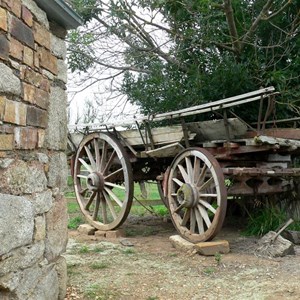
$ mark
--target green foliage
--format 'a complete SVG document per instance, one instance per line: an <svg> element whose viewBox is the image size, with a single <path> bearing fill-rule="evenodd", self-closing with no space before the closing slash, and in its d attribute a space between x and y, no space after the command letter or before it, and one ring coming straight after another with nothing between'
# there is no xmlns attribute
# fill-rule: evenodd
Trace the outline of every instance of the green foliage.
<svg viewBox="0 0 300 300"><path fill-rule="evenodd" d="M130 255L135 254L135 250L132 248L127 248L122 251L123 254Z"/></svg>
<svg viewBox="0 0 300 300"><path fill-rule="evenodd" d="M262 207L253 211L248 221L246 228L242 233L248 236L261 236L265 234L270 231L274 231L278 229L284 222L286 222L287 218L286 214L276 206L272 205L266 205Z"/></svg>
<svg viewBox="0 0 300 300"><path fill-rule="evenodd" d="M79 225L84 223L84 221L82 217L80 216L75 216L77 217L70 218L68 221L68 229L73 229L73 230L78 228Z"/></svg>
<svg viewBox="0 0 300 300"><path fill-rule="evenodd" d="M87 245L85 245L81 246L81 248L79 249L79 253L84 254L88 253L90 251Z"/></svg>
<svg viewBox="0 0 300 300"><path fill-rule="evenodd" d="M105 262L95 262L91 264L90 267L90 268L95 270L100 269L105 269L109 267L109 264Z"/></svg>

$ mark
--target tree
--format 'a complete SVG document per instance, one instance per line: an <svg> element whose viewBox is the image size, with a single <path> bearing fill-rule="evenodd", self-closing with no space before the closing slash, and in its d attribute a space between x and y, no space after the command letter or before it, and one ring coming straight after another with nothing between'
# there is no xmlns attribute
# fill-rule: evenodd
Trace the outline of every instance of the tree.
<svg viewBox="0 0 300 300"><path fill-rule="evenodd" d="M111 80L111 90L127 96L130 101L139 105L146 114L173 110L246 92L263 86L274 85L281 94L280 101L285 104L279 113L282 117L288 117L292 110L296 111L300 96L299 76L300 72L300 41L299 36L300 12L300 0L183 0L179 1L169 0L112 0L108 1L92 0L73 0L73 5L86 21L86 27L70 34L70 70L87 71L95 83L105 78ZM245 117L249 117L249 112L238 111Z"/></svg>

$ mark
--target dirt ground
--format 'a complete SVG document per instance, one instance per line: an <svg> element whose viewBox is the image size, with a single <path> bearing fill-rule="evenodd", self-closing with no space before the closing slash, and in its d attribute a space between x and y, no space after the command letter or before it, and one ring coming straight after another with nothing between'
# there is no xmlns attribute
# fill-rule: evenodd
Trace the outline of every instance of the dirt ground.
<svg viewBox="0 0 300 300"><path fill-rule="evenodd" d="M300 299L300 246L295 246L295 255L272 259L260 257L254 254L257 239L243 237L237 228L225 227L215 239L226 239L230 242L231 253L218 257L207 257L194 254L181 252L173 248L169 240L169 236L177 234L171 223L158 217L149 216L136 218L130 217L123 226L127 234L126 238L111 239L101 238L79 234L78 231L71 231L66 256L68 267L69 282L67 299L96 299L165 300L180 299L184 300L209 299L267 299L271 300L284 299Z"/></svg>

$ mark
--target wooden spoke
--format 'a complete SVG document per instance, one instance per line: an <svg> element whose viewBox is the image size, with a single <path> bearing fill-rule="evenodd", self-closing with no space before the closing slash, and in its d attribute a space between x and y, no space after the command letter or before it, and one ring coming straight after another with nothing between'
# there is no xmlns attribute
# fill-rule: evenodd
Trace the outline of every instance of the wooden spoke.
<svg viewBox="0 0 300 300"><path fill-rule="evenodd" d="M93 172L93 171L92 167L85 162L82 158L77 159L81 162L81 163L86 169L87 170L91 173Z"/></svg>
<svg viewBox="0 0 300 300"><path fill-rule="evenodd" d="M88 210L89 210L89 208L93 201L96 195L96 192L93 192L92 195L91 195L89 200L88 201L85 205L85 209Z"/></svg>
<svg viewBox="0 0 300 300"><path fill-rule="evenodd" d="M212 184L214 179L212 178L214 177L212 177L208 179L205 183L201 185L202 186L198 188L200 192L202 190L203 190L207 188Z"/></svg>
<svg viewBox="0 0 300 300"><path fill-rule="evenodd" d="M100 166L100 171L102 171L104 169L106 160L107 153L107 149L108 145L105 141L103 144L101 159Z"/></svg>
<svg viewBox="0 0 300 300"><path fill-rule="evenodd" d="M108 188L104 187L105 191L107 192L109 196L111 196L116 203L121 207L123 206L123 205L119 198Z"/></svg>
<svg viewBox="0 0 300 300"><path fill-rule="evenodd" d="M115 171L104 177L105 180L109 179L109 178L114 176L119 173L123 171L122 167L121 169L120 167L119 169Z"/></svg>
<svg viewBox="0 0 300 300"><path fill-rule="evenodd" d="M197 183L198 177L200 174L200 161L196 156L194 159L194 165L193 180L192 182L195 183Z"/></svg>
<svg viewBox="0 0 300 300"><path fill-rule="evenodd" d="M216 212L216 210L212 205L205 201L200 199L199 202L199 203L205 207L210 211L215 214Z"/></svg>
<svg viewBox="0 0 300 300"><path fill-rule="evenodd" d="M178 164L178 167L182 175L185 182L188 183L189 181L189 177L187 173L182 165Z"/></svg>
<svg viewBox="0 0 300 300"><path fill-rule="evenodd" d="M201 170L201 172L196 183L196 186L199 186L204 180L206 173L207 169L207 165L204 165Z"/></svg>
<svg viewBox="0 0 300 300"><path fill-rule="evenodd" d="M114 220L118 217L117 216L113 205L108 195L104 190L103 193L103 194L107 204L112 215Z"/></svg>
<svg viewBox="0 0 300 300"><path fill-rule="evenodd" d="M93 171L96 171L96 163L91 152L87 146L84 146L84 148L88 156L89 160L91 164L91 169L92 167Z"/></svg>
<svg viewBox="0 0 300 300"><path fill-rule="evenodd" d="M96 139L94 139L94 145L96 160L96 170L99 171L100 171L100 154L98 140Z"/></svg>
<svg viewBox="0 0 300 300"><path fill-rule="evenodd" d="M193 209L191 209L190 216L190 231L192 234L195 233L196 220L195 213Z"/></svg>
<svg viewBox="0 0 300 300"><path fill-rule="evenodd" d="M97 193L95 208L93 214L93 220L97 220L99 209L100 201L100 197L99 193Z"/></svg>
<svg viewBox="0 0 300 300"><path fill-rule="evenodd" d="M106 164L102 172L104 175L105 173L106 175L107 169L108 171L111 166L113 160L116 154L116 151L114 150L111 155Z"/></svg>
<svg viewBox="0 0 300 300"><path fill-rule="evenodd" d="M200 234L204 233L205 229L204 231L203 219L198 209L196 209L194 210L195 214L198 228L199 235Z"/></svg>
<svg viewBox="0 0 300 300"><path fill-rule="evenodd" d="M87 179L88 176L80 174L78 174L77 177L80 178Z"/></svg>
<svg viewBox="0 0 300 300"><path fill-rule="evenodd" d="M193 183L193 177L194 173L191 161L189 157L185 157L186 166L187 170L188 177L189 179L189 183Z"/></svg>
<svg viewBox="0 0 300 300"><path fill-rule="evenodd" d="M85 194L88 190L88 188L86 188L84 189L79 191L80 195L84 196Z"/></svg>
<svg viewBox="0 0 300 300"><path fill-rule="evenodd" d="M191 210L192 209L187 209L184 214L183 218L180 225L182 226L186 226L187 223L190 218Z"/></svg>
<svg viewBox="0 0 300 300"><path fill-rule="evenodd" d="M174 159L169 169L167 181L167 205L170 210L170 215L174 225L180 234L185 238L192 242L199 242L209 240L215 237L221 228L226 214L227 196L223 172L218 162L207 150L199 148L188 148L179 153ZM177 193L179 186L181 189L180 195ZM217 208L215 208L213 203L217 203Z"/></svg>
<svg viewBox="0 0 300 300"><path fill-rule="evenodd" d="M216 194L207 194L201 193L201 197L208 198L217 198L218 195Z"/></svg>
<svg viewBox="0 0 300 300"><path fill-rule="evenodd" d="M127 153L119 141L113 134L105 132L100 132L87 135L82 141L79 146L75 158L73 176L75 195L81 210L87 220L91 225L100 230L113 230L122 224L126 219L129 213L132 203L134 186L133 181L132 168Z"/></svg>
<svg viewBox="0 0 300 300"><path fill-rule="evenodd" d="M211 222L208 215L207 211L200 205L197 205L198 210L199 208L200 213L204 220L208 228L211 226Z"/></svg>
<svg viewBox="0 0 300 300"><path fill-rule="evenodd" d="M105 224L107 224L108 223L107 212L106 202L103 196L103 194L101 194L100 203L102 215L104 225Z"/></svg>
<svg viewBox="0 0 300 300"><path fill-rule="evenodd" d="M172 178L172 180L178 184L180 186L184 185L183 184L183 182L176 178Z"/></svg>
<svg viewBox="0 0 300 300"><path fill-rule="evenodd" d="M111 183L112 182L105 182L105 185L109 186L123 190L125 190L127 189L123 186Z"/></svg>

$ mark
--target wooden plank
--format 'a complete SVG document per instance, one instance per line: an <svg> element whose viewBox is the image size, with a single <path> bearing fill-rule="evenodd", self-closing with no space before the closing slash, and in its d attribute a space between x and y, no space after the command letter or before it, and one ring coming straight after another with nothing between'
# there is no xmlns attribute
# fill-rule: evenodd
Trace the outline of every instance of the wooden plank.
<svg viewBox="0 0 300 300"><path fill-rule="evenodd" d="M226 129L224 125L224 121L221 119L217 120L213 120L198 122L190 123L186 124L190 132L196 133L194 140L197 142L205 142L214 140L223 139L226 137ZM228 118L228 123L229 139L233 139L244 136L247 131L247 126L243 122L236 118Z"/></svg>
<svg viewBox="0 0 300 300"><path fill-rule="evenodd" d="M179 143L174 143L169 145L168 145L152 150L146 151L141 153L141 157L155 157L159 158L166 157L173 157L185 148Z"/></svg>
<svg viewBox="0 0 300 300"><path fill-rule="evenodd" d="M289 139L300 140L300 129L292 128L269 128L267 129L266 129L262 132L261 133L266 136L272 136L270 137ZM245 134L245 137L251 137L253 138L258 135L257 131L250 131Z"/></svg>
<svg viewBox="0 0 300 300"><path fill-rule="evenodd" d="M217 108L215 107L224 108L240 104L247 103L251 98L253 102L260 99L262 95L267 94L272 92L276 89L273 86L261 89L247 93L232 97L227 98L220 100L215 101L206 103L188 108L170 112L153 115L152 118L153 120L157 120L177 117L182 116L191 115L191 113L195 114L195 112L203 111L208 112ZM245 102L242 101L245 100Z"/></svg>
<svg viewBox="0 0 300 300"><path fill-rule="evenodd" d="M291 147L296 148L300 147L300 141L296 140L286 139L282 138L278 138L267 136L261 135L254 138L254 139L257 144L269 144L273 145L277 144L281 146Z"/></svg>

